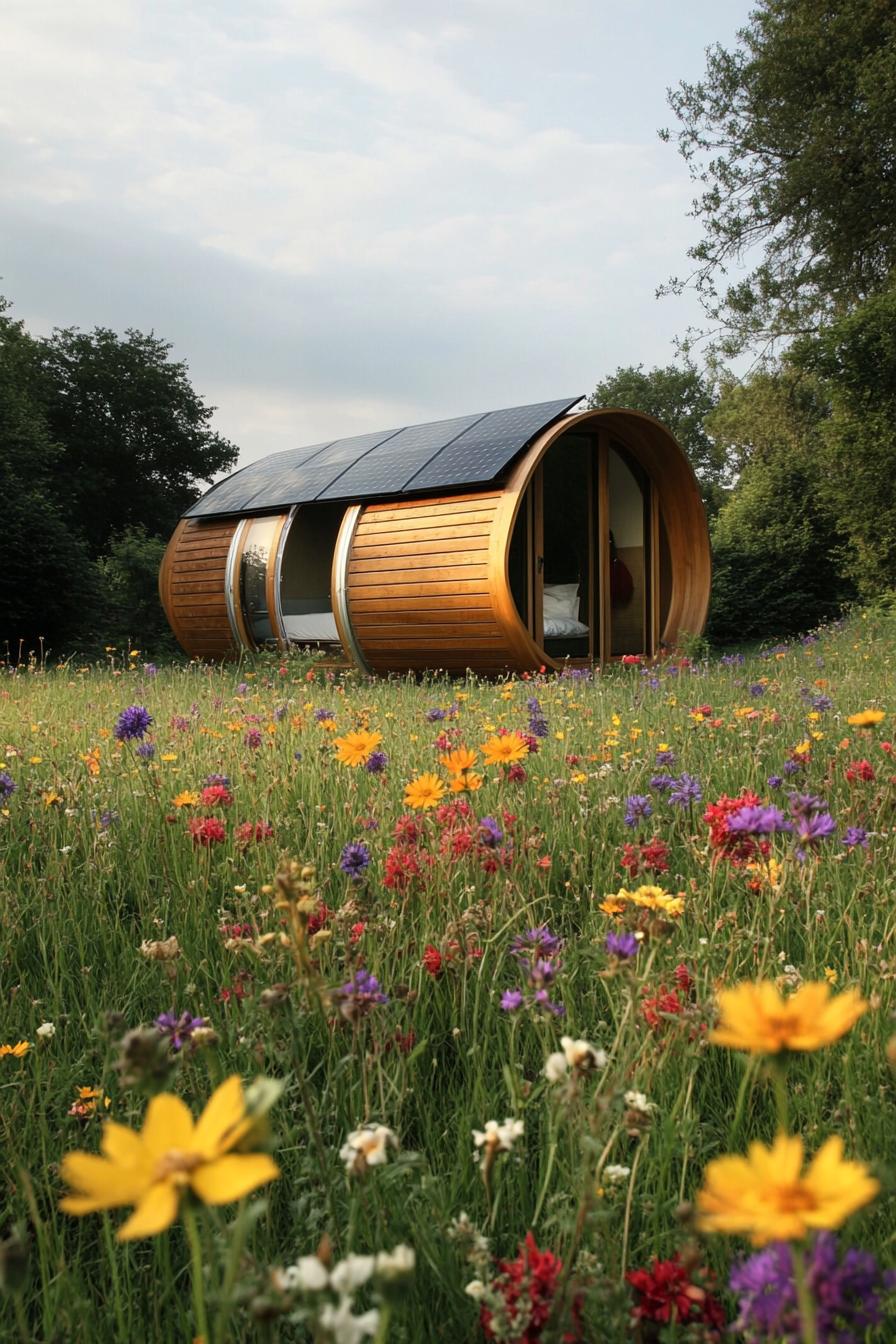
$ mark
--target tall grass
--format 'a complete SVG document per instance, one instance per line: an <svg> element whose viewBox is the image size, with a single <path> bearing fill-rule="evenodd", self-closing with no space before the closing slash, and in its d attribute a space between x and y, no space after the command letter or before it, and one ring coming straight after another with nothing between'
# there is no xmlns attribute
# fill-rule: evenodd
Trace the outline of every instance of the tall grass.
<svg viewBox="0 0 896 1344"><path fill-rule="evenodd" d="M232 1247L238 1208L206 1210L200 1222L210 1310L228 1339L310 1339L307 1325L276 1314L270 1272L330 1241L335 1258L407 1244L416 1250L416 1273L388 1322L389 1340L480 1340L479 1307L463 1289L475 1273L451 1227L463 1212L487 1236L493 1257L511 1258L529 1229L601 1307L601 1339L630 1338L624 1271L670 1255L693 1237L687 1211L709 1159L775 1133L774 1099L761 1065L707 1044L716 988L747 978L858 984L873 1007L840 1044L791 1064L791 1123L812 1151L834 1131L883 1178L885 1192L847 1226L846 1237L892 1263L893 1076L886 1057L893 1021L896 824L896 763L884 746L893 723L852 729L846 717L871 705L894 712L894 617L870 612L813 639L730 663L611 667L589 680L560 676L492 683L335 678L302 657L146 671L139 657L49 670L8 669L0 685L0 768L16 783L0 814L0 1043L31 1047L0 1059L0 1138L8 1294L0 1300L0 1336L42 1340L192 1339L196 1331L184 1226L143 1242L115 1243L120 1213L75 1218L58 1212L60 1159L73 1148L97 1151L104 1116L139 1130L152 1090L175 1090L197 1115L216 1083L231 1074L281 1078L286 1090L271 1115L280 1178L252 1202L243 1250ZM449 741L477 748L502 728L528 733L533 696L549 726L517 779L492 767L479 791L444 798L470 805L470 817L415 812L421 875L404 887L384 883L406 783L425 770L450 778L437 759ZM705 805L748 788L787 809L788 790L823 796L839 830L800 858L789 835L772 837L772 856L749 871L719 859L710 847ZM552 995L566 1014L501 1008L501 993L522 983L513 936L544 924L564 942ZM122 1068L122 1037L171 1009L207 1019L215 1039L163 1055L155 1076ZM310 962L298 970L273 876L285 857L313 867L319 911L308 932ZM573 1093L549 1082L542 1071L562 1034L588 1039L609 1061ZM401 1149L361 1178L348 1173L339 1153L348 1133L369 1120L390 1126ZM599 909L607 894L645 882L685 896L679 918L628 908L620 921ZM389 764L378 774L336 761L333 740L360 725L381 733ZM376 975L389 1001L350 1021L328 994L362 967ZM525 1133L483 1180L472 1131L509 1116L524 1121ZM622 846L657 836L669 847L669 872L631 880L620 866ZM151 712L152 760L113 736L119 712L135 703ZM234 803L223 810L173 802L214 775L228 776ZM661 772L698 778L703 800L678 807L650 783ZM709 1239L699 1251L723 1284L744 1243ZM606 933L625 927L643 934L638 956L623 964L606 953ZM189 819L211 814L225 822L227 839L206 848L190 839ZM348 843L364 842L372 861L359 882L339 870ZM649 796L654 814L627 827L626 798ZM643 1091L653 1108L639 1121L626 1112L625 1092ZM264 822L271 837L238 843L238 824ZM476 827L486 815L505 833L495 849ZM846 780L849 763L865 758L875 778ZM868 848L841 843L848 826L866 830ZM676 991L678 1007L647 1006L662 990ZM628 1165L629 1180L603 1180L605 1166ZM178 953L167 961L149 946L173 938ZM656 765L660 743L676 753L674 767Z"/></svg>

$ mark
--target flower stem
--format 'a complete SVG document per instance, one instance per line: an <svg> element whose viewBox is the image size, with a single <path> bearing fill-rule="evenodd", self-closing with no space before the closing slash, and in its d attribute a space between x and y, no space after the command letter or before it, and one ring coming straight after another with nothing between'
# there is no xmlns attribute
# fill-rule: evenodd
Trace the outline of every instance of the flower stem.
<svg viewBox="0 0 896 1344"><path fill-rule="evenodd" d="M786 1069L780 1061L776 1060L770 1064L775 1096L778 1132L788 1134L788 1097L786 1083Z"/></svg>
<svg viewBox="0 0 896 1344"><path fill-rule="evenodd" d="M240 1203L238 1215L231 1236L231 1243L226 1264L221 1296L222 1300L216 1323L216 1339L223 1341L225 1337L226 1324L230 1314L232 1294L246 1240L247 1224L247 1202L245 1198Z"/></svg>
<svg viewBox="0 0 896 1344"><path fill-rule="evenodd" d="M114 1243L113 1243L111 1222L107 1214L104 1214L103 1219L104 1238L111 1271L116 1322L119 1338L123 1341L127 1339L121 1296L120 1281Z"/></svg>
<svg viewBox="0 0 896 1344"><path fill-rule="evenodd" d="M203 1344L209 1344L209 1338L204 1295L202 1246L195 1214L188 1204L185 1204L183 1214L185 1228L191 1252L191 1283L196 1333Z"/></svg>
<svg viewBox="0 0 896 1344"><path fill-rule="evenodd" d="M380 1310L377 1332L374 1340L374 1344L387 1344L391 1311L391 1307L389 1303L383 1303Z"/></svg>
<svg viewBox="0 0 896 1344"><path fill-rule="evenodd" d="M799 1311L802 1344L818 1344L818 1336L816 1322L815 1302L807 1279L805 1262L802 1250L792 1246L791 1251L794 1280Z"/></svg>

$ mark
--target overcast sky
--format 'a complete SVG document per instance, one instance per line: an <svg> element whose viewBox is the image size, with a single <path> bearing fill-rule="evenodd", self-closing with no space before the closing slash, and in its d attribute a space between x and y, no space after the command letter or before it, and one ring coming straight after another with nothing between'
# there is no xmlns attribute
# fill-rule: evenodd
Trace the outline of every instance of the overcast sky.
<svg viewBox="0 0 896 1344"><path fill-rule="evenodd" d="M698 317L692 298L655 300L658 284L687 269L686 248L698 235L686 213L694 191L681 157L657 139L657 127L672 124L665 88L703 74L705 46L731 43L751 8L747 0L466 0L444 5L422 0L2 0L0 21L0 290L35 333L63 326L154 329L187 361L196 391L218 407L215 426L241 447L241 464L273 451L358 432L582 393L621 364L666 364L674 357L673 338Z"/></svg>

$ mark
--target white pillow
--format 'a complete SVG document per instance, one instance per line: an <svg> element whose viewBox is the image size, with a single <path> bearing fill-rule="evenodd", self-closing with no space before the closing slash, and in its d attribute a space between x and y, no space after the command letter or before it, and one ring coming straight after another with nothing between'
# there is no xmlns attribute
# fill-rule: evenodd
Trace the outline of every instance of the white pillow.
<svg viewBox="0 0 896 1344"><path fill-rule="evenodd" d="M576 619L567 617L559 618L550 618L546 617L544 621L544 638L569 638L587 636L590 628Z"/></svg>
<svg viewBox="0 0 896 1344"><path fill-rule="evenodd" d="M544 585L543 596L543 614L545 618L566 618L577 619L579 612L579 583Z"/></svg>

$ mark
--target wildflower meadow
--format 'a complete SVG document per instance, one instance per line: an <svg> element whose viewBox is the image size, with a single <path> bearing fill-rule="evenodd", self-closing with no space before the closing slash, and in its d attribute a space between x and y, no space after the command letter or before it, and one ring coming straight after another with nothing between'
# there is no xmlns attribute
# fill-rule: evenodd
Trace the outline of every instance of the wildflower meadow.
<svg viewBox="0 0 896 1344"><path fill-rule="evenodd" d="M855 1341L895 1339L894 1288L896 801L896 615L873 608L790 644L695 661L683 655L504 680L368 679L295 652L222 665L153 666L137 649L109 649L103 665L7 666L0 681L0 1152L0 1338L23 1341L312 1341L316 1344L609 1341Z"/></svg>

